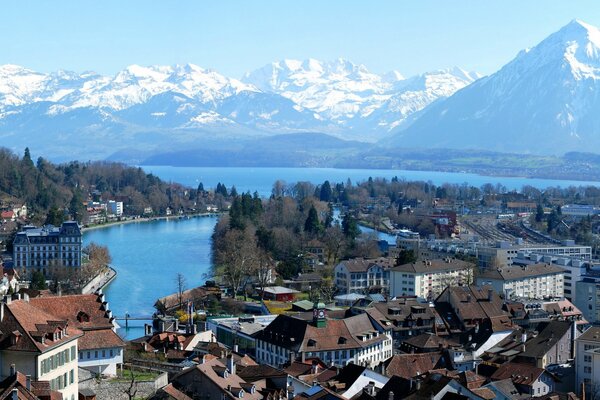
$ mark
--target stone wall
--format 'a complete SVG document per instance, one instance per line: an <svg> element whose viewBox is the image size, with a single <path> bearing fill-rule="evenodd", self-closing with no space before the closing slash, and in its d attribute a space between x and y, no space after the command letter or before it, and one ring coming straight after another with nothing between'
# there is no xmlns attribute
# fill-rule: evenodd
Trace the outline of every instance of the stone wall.
<svg viewBox="0 0 600 400"><path fill-rule="evenodd" d="M93 374L85 369L79 368L79 390L84 388L93 390L97 396L97 400L129 400L127 392L130 387L130 382L117 381L113 380L97 380ZM168 384L168 373L162 373L153 381L145 381L135 382L133 390L137 389L134 398L146 398L150 396L160 389Z"/></svg>

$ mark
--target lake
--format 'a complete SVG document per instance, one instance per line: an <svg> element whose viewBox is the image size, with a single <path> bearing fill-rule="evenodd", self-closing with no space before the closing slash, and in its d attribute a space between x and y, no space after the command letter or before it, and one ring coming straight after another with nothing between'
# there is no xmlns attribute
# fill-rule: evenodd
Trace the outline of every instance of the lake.
<svg viewBox="0 0 600 400"><path fill-rule="evenodd" d="M256 191L262 196L270 196L273 183L278 179L290 183L302 181L309 181L317 185L328 179L331 183L345 182L349 178L354 183L365 181L370 177L390 179L395 176L402 179L417 181L431 181L437 185L445 183L459 184L466 183L473 186L479 187L486 183L496 184L500 183L510 190L519 190L525 185L530 185L542 189L552 186L566 187L571 186L600 185L600 182L590 181L558 180L516 177L506 177L486 176L475 174L431 171L357 169L315 168L256 168L184 167L155 166L141 166L146 171L152 173L164 180L181 183L196 188L201 181L205 188L214 188L219 182L225 184L229 188L234 184L238 192Z"/></svg>
<svg viewBox="0 0 600 400"><path fill-rule="evenodd" d="M84 232L84 245L93 242L109 247L118 276L107 288L105 293L115 316L122 317L127 313L133 316L150 316L154 311L153 305L156 299L176 291L175 277L178 272L186 277L188 289L203 284L210 267L210 240L217 217L199 217L188 219L176 219L124 224ZM144 167L164 180L177 182L196 187L200 181L208 188L220 182L228 186L235 185L238 191L257 191L264 196L270 195L272 183L279 178L287 182L308 181L319 184L328 179L332 182L345 182L348 177L354 182L365 180L370 176L391 178L395 176L409 180L430 180L436 184L467 182L478 187L485 183L501 183L509 189L518 189L527 184L538 187L579 185L600 183L559 180L489 177L471 174L413 171L385 170L350 170L315 168L202 168ZM125 334L128 340L143 335L143 321L130 322L130 328ZM379 238L393 241L393 237L379 232ZM364 232L372 231L363 227Z"/></svg>

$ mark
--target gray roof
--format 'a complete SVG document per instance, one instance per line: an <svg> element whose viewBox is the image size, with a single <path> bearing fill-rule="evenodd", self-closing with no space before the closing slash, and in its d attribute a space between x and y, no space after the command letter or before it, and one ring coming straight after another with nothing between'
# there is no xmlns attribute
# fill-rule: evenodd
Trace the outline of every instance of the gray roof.
<svg viewBox="0 0 600 400"><path fill-rule="evenodd" d="M600 327L596 326L592 326L577 338L577 340L583 340L587 341L600 342Z"/></svg>
<svg viewBox="0 0 600 400"><path fill-rule="evenodd" d="M392 268L392 271L401 272L422 273L443 271L460 270L474 268L474 264L469 262L464 261L453 258L446 258L442 259L426 260L421 260L414 263L406 264Z"/></svg>
<svg viewBox="0 0 600 400"><path fill-rule="evenodd" d="M509 281L510 280L517 280L530 277L540 276L553 274L564 273L565 269L555 265L547 264L532 264L534 265L520 266L513 265L484 271L479 274L478 279L488 279Z"/></svg>
<svg viewBox="0 0 600 400"><path fill-rule="evenodd" d="M341 261L338 265L342 264L347 268L349 272L367 272L371 267L376 265L380 266L384 268L390 268L394 266L395 260L392 258L388 258L382 257L375 259L368 259L358 258L347 260Z"/></svg>

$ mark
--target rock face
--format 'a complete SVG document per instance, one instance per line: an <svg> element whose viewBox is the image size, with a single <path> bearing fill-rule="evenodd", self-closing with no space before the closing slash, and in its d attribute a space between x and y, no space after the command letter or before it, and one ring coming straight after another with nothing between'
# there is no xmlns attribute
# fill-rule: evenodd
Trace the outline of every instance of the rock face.
<svg viewBox="0 0 600 400"><path fill-rule="evenodd" d="M413 117L412 123L398 129L390 143L420 147L475 148L490 150L547 154L559 154L569 151L587 151L600 146L600 30L581 21L575 20L530 49L521 52L498 72L483 78L456 93L444 101L437 102Z"/></svg>

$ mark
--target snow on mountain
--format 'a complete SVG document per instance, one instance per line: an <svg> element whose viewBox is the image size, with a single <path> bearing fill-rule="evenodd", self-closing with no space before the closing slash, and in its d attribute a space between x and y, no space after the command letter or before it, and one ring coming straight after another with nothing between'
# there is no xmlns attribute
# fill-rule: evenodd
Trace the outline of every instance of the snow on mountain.
<svg viewBox="0 0 600 400"><path fill-rule="evenodd" d="M401 127L395 136L395 143L410 146L462 148L468 147L502 151L542 153L560 153L573 150L589 151L590 146L600 146L600 120L597 115L600 108L600 29L578 20L574 20L532 48L521 52L499 71L457 92L446 100L437 102L426 109L408 127Z"/></svg>
<svg viewBox="0 0 600 400"><path fill-rule="evenodd" d="M312 59L303 61L295 60L285 60L272 63L245 75L241 81L254 85L262 91L276 93L291 100L305 108L314 110L320 119L332 121L342 129L351 130L360 130L360 134L364 134L365 130L382 134L397 126L409 115L420 110L441 97L447 97L480 77L474 73L469 73L457 68L429 73L407 79L398 71L392 71L381 76L370 72L362 65L357 65L341 58L331 62L322 62Z"/></svg>

